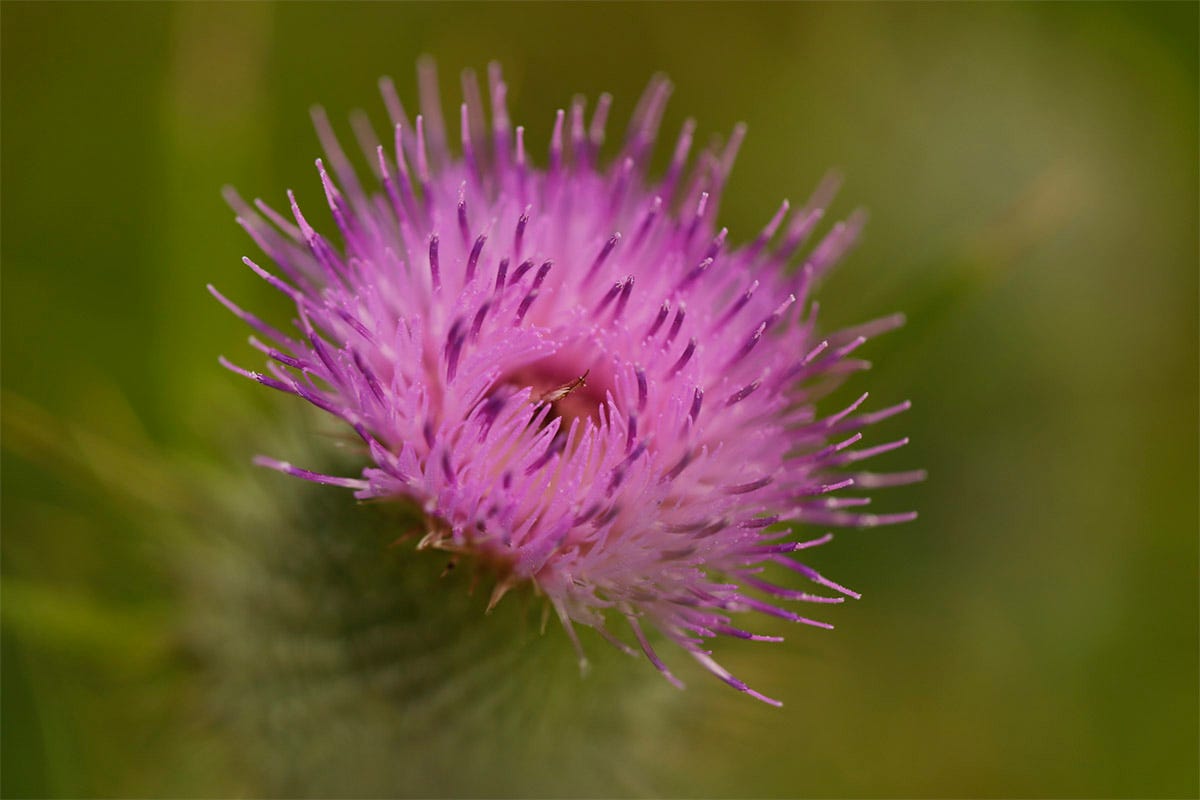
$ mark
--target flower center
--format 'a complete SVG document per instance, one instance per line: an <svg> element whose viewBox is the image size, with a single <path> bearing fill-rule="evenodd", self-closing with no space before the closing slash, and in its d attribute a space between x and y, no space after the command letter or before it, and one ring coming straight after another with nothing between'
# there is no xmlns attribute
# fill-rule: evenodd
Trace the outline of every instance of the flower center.
<svg viewBox="0 0 1200 800"><path fill-rule="evenodd" d="M592 370L586 369L580 372L574 372L560 363L550 363L543 361L516 370L504 378L501 383L518 389L527 387L531 388L531 399L537 403L550 403L551 411L545 421L546 425L555 418L563 419L563 434L573 420L588 418L598 422L598 410L606 395L606 388Z"/></svg>

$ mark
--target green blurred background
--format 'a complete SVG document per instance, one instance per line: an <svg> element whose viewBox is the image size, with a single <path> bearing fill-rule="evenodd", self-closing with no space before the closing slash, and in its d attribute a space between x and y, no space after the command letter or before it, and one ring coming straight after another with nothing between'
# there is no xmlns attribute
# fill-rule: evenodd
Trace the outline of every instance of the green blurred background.
<svg viewBox="0 0 1200 800"><path fill-rule="evenodd" d="M879 467L927 467L929 482L877 498L885 509L919 508L917 524L841 535L812 562L865 597L829 613L837 633L790 629L787 644L722 647L732 671L786 702L781 712L756 704L685 667L688 726L661 731L662 775L642 792L714 796L1197 796L1198 779L1197 428L1198 302L1197 4L661 4L93 4L3 2L2 36L3 488L3 795L8 796L254 795L205 712L209 675L183 635L197 598L186 590L191 530L204 525L195 487L250 473L247 431L283 405L216 367L217 352L252 360L242 325L207 296L205 282L281 321L284 304L238 262L253 250L218 194L225 182L275 203L290 186L311 209L321 203L307 106L323 102L336 122L357 107L384 121L374 82L389 73L410 102L418 54L437 57L449 103L459 68L504 63L513 114L544 147L553 113L576 93L613 92L620 126L650 74L664 70L677 85L664 128L671 137L688 114L710 133L744 120L750 129L721 212L735 239L748 240L785 196L801 201L830 166L848 177L835 211L870 208L866 239L821 291L827 324L845 324L904 309L910 325L871 346L876 369L847 390L915 404L873 436L911 435L914 443ZM599 783L589 794L625 794L629 787Z"/></svg>

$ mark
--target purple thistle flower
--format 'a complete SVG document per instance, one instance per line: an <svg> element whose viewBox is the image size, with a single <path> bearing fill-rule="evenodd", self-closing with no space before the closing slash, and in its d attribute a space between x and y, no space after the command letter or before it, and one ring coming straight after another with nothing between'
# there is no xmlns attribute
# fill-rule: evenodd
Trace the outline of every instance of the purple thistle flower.
<svg viewBox="0 0 1200 800"><path fill-rule="evenodd" d="M867 364L853 356L864 340L903 323L899 314L824 338L816 332L812 287L853 243L865 218L859 213L835 225L789 269L819 223L835 187L828 181L794 214L785 202L750 245L733 249L715 223L718 201L745 129L689 161L694 122L685 123L664 176L656 181L645 172L671 86L657 77L639 102L620 153L606 166L599 158L611 98L603 95L588 121L582 99L555 117L547 169L535 169L525 149L523 127L511 128L499 68L490 66L490 132L475 76L465 72L459 159L451 155L432 64L421 65L421 113L411 125L390 81L380 82L395 138L384 147L361 117L354 128L379 186L364 188L319 107L312 115L328 160L316 166L343 244L338 246L312 228L289 192L292 221L257 200L253 208L231 193L240 223L280 271L279 277L246 258L249 267L296 303L295 330L280 331L209 290L258 333L250 341L270 358L266 374L222 364L267 386L296 395L346 422L363 441L371 462L357 478L323 475L265 457L258 463L304 479L354 489L356 498L403 498L421 508L427 529L420 546L475 556L498 572L493 604L512 586L529 581L546 595L586 665L573 625L584 624L627 651L612 625L623 623L647 658L673 683L680 685L651 646L645 627L649 623L730 686L774 705L717 664L704 644L716 635L778 642L735 626L732 614L751 611L823 628L833 627L784 607L780 602L835 603L860 596L794 559L794 553L829 542L831 534L795 541L793 525L866 526L909 521L915 514L865 514L866 498L834 497L838 490L898 485L921 479L922 473L875 474L854 471L861 460L904 445L907 440L859 449L860 428L907 409L908 403L862 413L867 394L832 415L818 416L814 400ZM777 585L763 575L776 564L833 593L821 596Z"/></svg>

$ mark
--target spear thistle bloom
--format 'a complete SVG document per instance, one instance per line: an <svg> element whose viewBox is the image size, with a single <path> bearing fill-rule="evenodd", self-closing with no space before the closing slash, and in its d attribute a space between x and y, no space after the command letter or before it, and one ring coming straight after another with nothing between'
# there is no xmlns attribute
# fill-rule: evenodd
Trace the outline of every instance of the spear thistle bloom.
<svg viewBox="0 0 1200 800"><path fill-rule="evenodd" d="M208 288L259 334L250 341L270 358L266 374L222 364L267 386L299 396L351 426L370 461L358 477L335 477L263 457L258 463L300 478L353 489L359 499L390 498L416 504L427 528L421 546L473 556L497 573L493 604L512 586L528 581L547 597L584 661L574 624L587 625L626 651L617 622L670 682L680 684L653 649L644 626L650 625L732 687L775 705L718 665L705 645L716 636L779 641L735 627L733 613L756 612L818 627L832 627L779 605L783 601L835 603L858 595L792 558L794 553L829 542L831 534L796 540L794 526L870 526L911 520L916 514L863 514L866 498L834 496L839 490L897 485L921 479L922 472L880 474L854 471L859 461L904 445L907 439L854 450L863 427L907 409L908 403L862 413L867 394L826 417L815 412L815 399L867 363L852 356L866 339L902 323L898 315L828 336L818 335L811 288L854 242L864 218L856 213L806 249L833 191L827 183L795 214L784 203L751 244L734 249L713 221L743 130L689 161L695 123L685 123L663 177L650 178L647 167L670 86L655 78L635 109L624 144L613 161L599 159L611 98L602 96L588 120L582 99L555 116L547 168L535 168L526 152L523 127L511 128L500 69L489 67L490 131L476 77L464 74L460 156L451 155L432 64L421 65L421 113L411 126L391 82L380 81L395 139L382 146L361 115L353 126L377 183L364 187L319 107L313 117L333 175L317 160L326 200L339 230L340 246L313 229L290 193L291 221L258 200L252 207L230 193L240 223L279 270L278 277L247 258L245 264L296 304L295 330L280 331ZM817 595L771 582L790 571L833 594Z"/></svg>

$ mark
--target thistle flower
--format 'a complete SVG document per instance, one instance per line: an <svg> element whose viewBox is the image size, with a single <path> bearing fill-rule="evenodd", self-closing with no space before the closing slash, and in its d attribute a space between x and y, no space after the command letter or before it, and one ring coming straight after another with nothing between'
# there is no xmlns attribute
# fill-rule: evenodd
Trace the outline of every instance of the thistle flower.
<svg viewBox="0 0 1200 800"><path fill-rule="evenodd" d="M364 187L319 107L312 115L329 162L315 162L341 243L316 232L289 192L291 220L257 200L253 207L230 193L240 223L278 269L278 276L246 258L246 265L296 304L294 330L279 330L209 290L258 334L250 341L270 359L266 373L221 363L248 378L301 398L345 422L363 442L369 463L357 477L330 476L264 457L258 463L307 480L353 489L358 499L397 499L417 505L427 530L419 545L474 557L497 573L493 604L512 586L529 582L546 596L586 665L574 625L590 626L622 650L629 637L668 680L681 686L651 645L647 625L673 641L726 684L775 705L718 665L705 645L714 636L778 642L735 625L734 613L755 612L818 627L831 628L780 603L835 603L860 596L794 559L794 553L829 542L832 534L796 539L794 526L869 526L911 520L916 514L864 514L865 498L834 496L839 490L897 485L920 479L919 471L884 475L853 471L859 461L904 445L907 439L855 450L863 427L907 409L907 403L863 413L866 394L826 417L815 412L814 400L867 363L853 356L865 340L903 322L899 314L829 336L818 335L811 289L854 242L864 218L856 213L806 249L834 189L828 181L794 214L786 201L752 242L736 249L715 226L717 204L745 130L689 160L695 123L685 122L664 175L652 179L646 169L671 86L657 77L640 99L619 154L607 163L600 156L611 99L605 94L588 118L581 98L555 117L546 169L533 166L521 127L511 128L500 69L489 66L490 130L474 73L464 73L460 156L451 154L432 64L421 64L421 112L411 124L390 80L380 82L395 138L382 146L361 114L353 128L374 174L375 187ZM828 591L817 595L767 580L776 565Z"/></svg>

